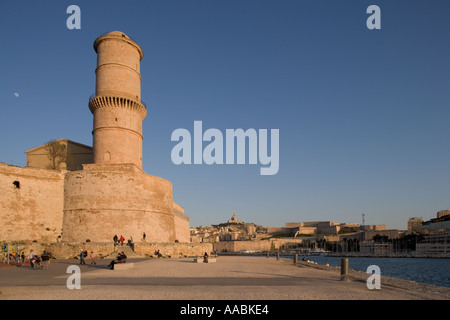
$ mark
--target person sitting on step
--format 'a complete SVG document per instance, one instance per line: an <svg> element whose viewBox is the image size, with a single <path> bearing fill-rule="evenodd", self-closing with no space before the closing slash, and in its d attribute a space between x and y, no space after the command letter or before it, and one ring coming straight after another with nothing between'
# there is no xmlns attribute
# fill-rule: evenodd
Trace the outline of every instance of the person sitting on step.
<svg viewBox="0 0 450 320"><path fill-rule="evenodd" d="M114 264L121 263L125 263L127 258L127 257L124 252L122 252L118 254L115 260L111 261L111 262L108 266L109 268L113 270L114 268Z"/></svg>

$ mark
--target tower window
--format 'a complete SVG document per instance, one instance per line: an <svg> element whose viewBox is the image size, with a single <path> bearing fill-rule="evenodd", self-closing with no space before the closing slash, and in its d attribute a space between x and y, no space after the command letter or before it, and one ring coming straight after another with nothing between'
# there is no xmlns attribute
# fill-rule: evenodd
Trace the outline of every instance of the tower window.
<svg viewBox="0 0 450 320"><path fill-rule="evenodd" d="M18 181L14 181L13 183L16 189L20 189L20 182Z"/></svg>
<svg viewBox="0 0 450 320"><path fill-rule="evenodd" d="M111 159L111 153L109 152L105 152L104 155L104 159L102 160L106 161L110 161Z"/></svg>

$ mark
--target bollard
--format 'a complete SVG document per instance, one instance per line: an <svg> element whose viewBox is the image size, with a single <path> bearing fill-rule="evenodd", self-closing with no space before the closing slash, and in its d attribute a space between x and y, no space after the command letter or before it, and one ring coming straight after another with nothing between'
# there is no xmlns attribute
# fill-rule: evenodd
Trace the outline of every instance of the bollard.
<svg viewBox="0 0 450 320"><path fill-rule="evenodd" d="M277 260L279 260L280 256L280 254L278 251L276 255Z"/></svg>
<svg viewBox="0 0 450 320"><path fill-rule="evenodd" d="M267 254L266 258L269 258L269 254L270 255L268 250L267 252Z"/></svg>
<svg viewBox="0 0 450 320"><path fill-rule="evenodd" d="M294 254L294 264L296 264L298 260L298 254Z"/></svg>
<svg viewBox="0 0 450 320"><path fill-rule="evenodd" d="M342 258L341 261L341 280L347 280L348 278L348 268L349 262L348 258Z"/></svg>

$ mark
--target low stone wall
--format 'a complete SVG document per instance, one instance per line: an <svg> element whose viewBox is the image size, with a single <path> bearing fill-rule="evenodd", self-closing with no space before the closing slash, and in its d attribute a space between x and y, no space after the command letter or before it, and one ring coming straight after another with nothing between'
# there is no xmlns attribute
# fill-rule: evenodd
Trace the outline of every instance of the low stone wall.
<svg viewBox="0 0 450 320"><path fill-rule="evenodd" d="M240 252L241 251L264 251L277 250L284 246L293 246L302 244L302 239L296 238L275 238L273 239L265 240L243 241L222 241L214 243L214 250L217 251Z"/></svg>
<svg viewBox="0 0 450 320"><path fill-rule="evenodd" d="M24 253L27 258L31 250L37 255L41 255L44 250L50 253L53 258L62 259L68 259L79 258L79 255L82 250L86 250L89 254L92 250L96 255L99 258L105 257L114 252L114 246L113 242L109 243L93 243L89 242L85 243L38 243L34 242L32 243L22 244L18 244L18 249L19 253L25 252Z"/></svg>
<svg viewBox="0 0 450 320"><path fill-rule="evenodd" d="M203 255L205 251L209 253L213 251L213 243L202 243L198 244L186 243L152 243L140 242L136 243L134 248L136 253L147 256L154 256L156 251L159 250L162 255L165 256L177 257L182 256L192 256Z"/></svg>
<svg viewBox="0 0 450 320"><path fill-rule="evenodd" d="M59 259L69 259L78 258L81 251L86 250L89 254L92 250L96 254L98 258L103 258L113 253L115 248L113 242L96 242L74 243L35 243L19 244L17 245L19 253L23 252L27 258L31 250L37 255L41 255L44 250L51 253L52 257ZM162 255L166 257L168 256L175 257L203 255L205 251L209 253L213 251L213 246L209 243L196 244L184 243L158 243L152 242L148 243L144 242L134 243L134 251L138 254L144 256L153 256L158 249Z"/></svg>

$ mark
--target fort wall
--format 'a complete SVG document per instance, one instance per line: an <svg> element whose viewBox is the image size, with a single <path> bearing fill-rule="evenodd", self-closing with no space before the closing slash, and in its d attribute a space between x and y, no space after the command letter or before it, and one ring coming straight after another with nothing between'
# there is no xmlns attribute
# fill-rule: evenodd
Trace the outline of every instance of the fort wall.
<svg viewBox="0 0 450 320"><path fill-rule="evenodd" d="M55 241L61 233L62 222L63 200L64 171L17 167L0 163L0 193L2 201L0 201L0 221L2 221L2 225L0 229L0 241L4 240L13 241L31 241L35 240L44 241Z"/></svg>
<svg viewBox="0 0 450 320"><path fill-rule="evenodd" d="M50 253L53 258L60 259L78 259L81 251L86 250L89 254L92 250L99 259L109 256L115 252L120 251L121 247L115 247L112 241L108 242L62 243L36 243L18 244L18 252L24 252L27 257L31 249L36 255L41 255L44 250ZM142 242L134 245L135 252L144 257L154 257L157 250L165 257L169 256L174 258L179 257L203 255L204 252L212 253L213 249L212 244L208 243L200 244L172 243Z"/></svg>
<svg viewBox="0 0 450 320"><path fill-rule="evenodd" d="M190 243L190 232L189 217L185 214L184 213L184 208L183 208L174 202L173 203L173 212L175 228L176 240L177 241L179 242Z"/></svg>
<svg viewBox="0 0 450 320"><path fill-rule="evenodd" d="M176 241L175 224L173 212L172 184L167 180L140 172L124 171L85 170L66 173L64 185L64 199L63 242L83 242L88 239L93 242L100 242L111 241L114 235L123 236L127 239L131 237L137 242L145 231L148 241L165 242L172 242Z"/></svg>
<svg viewBox="0 0 450 320"><path fill-rule="evenodd" d="M163 256L179 257L186 256L190 256L203 255L205 251L209 253L213 251L213 244L211 243L192 244L186 243L169 243L141 242L135 244L134 248L136 252L142 255L149 256L153 256L158 249Z"/></svg>
<svg viewBox="0 0 450 320"><path fill-rule="evenodd" d="M239 252L242 251L263 251L278 250L283 246L298 245L302 243L302 239L290 238L277 238L279 239L274 239L255 241L222 241L214 243L214 250L217 251Z"/></svg>

